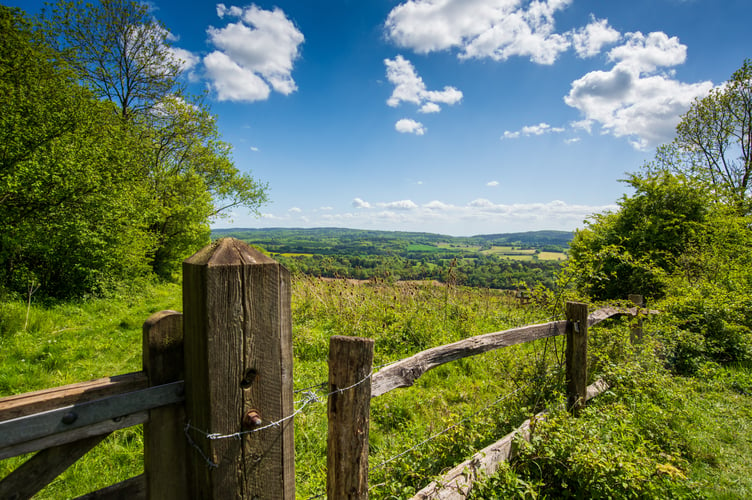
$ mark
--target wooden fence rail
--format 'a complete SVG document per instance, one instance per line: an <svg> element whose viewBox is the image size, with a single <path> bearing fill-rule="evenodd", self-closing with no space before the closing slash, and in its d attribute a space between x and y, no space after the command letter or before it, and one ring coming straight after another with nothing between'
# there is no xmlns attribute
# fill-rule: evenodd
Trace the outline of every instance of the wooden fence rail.
<svg viewBox="0 0 752 500"><path fill-rule="evenodd" d="M576 414L587 400L606 388L602 381L587 387L587 350L588 328L610 318L623 315L638 316L644 311L638 308L622 308L608 307L599 309L589 314L587 304L568 302L566 306L566 320L556 321L475 336L452 343L428 349L386 366L372 376L371 385L371 398L380 396L394 389L412 386L417 379L428 371L449 362L506 347L566 334L566 351L565 356L568 408ZM473 470L488 473L495 471L499 461L508 459L511 452L511 440L516 433L525 436L525 426L524 426L482 452L483 458L475 457L453 469L441 480L426 487L415 499L434 498L464 498L472 487ZM330 440L328 454L338 456L346 469L329 470L328 482L331 493L332 484L342 481L338 474L350 481L357 477L357 482L352 486L349 498L365 499L368 495L355 495L351 492L368 490L367 470L363 471L358 458L349 451L368 449L368 419L348 432L352 442L340 448L335 447L339 440ZM370 369L370 361L351 359L349 363L351 373L367 373ZM360 407L349 411L361 413L369 407L365 400L352 403ZM333 369L331 363L342 363L339 359L330 357L330 375ZM329 421L340 417L333 413L330 404ZM637 304L643 302L640 296L632 296L633 302ZM330 377L330 388L336 385Z"/></svg>
<svg viewBox="0 0 752 500"><path fill-rule="evenodd" d="M191 498L220 499L231 498L294 499L294 474L291 294L289 273L284 267L238 240L226 238L209 245L185 261L183 269L183 313L165 310L149 317L143 327L143 371L4 398L0 398L0 459L38 452L0 482L0 499L20 500L31 497L113 431L144 423L144 474L79 498L86 499L143 498L164 500ZM329 422L327 491L329 498L368 498L368 443L370 400L397 388L411 386L423 373L444 363L504 347L567 334L567 386L569 406L576 411L588 399L586 384L587 328L615 315L637 315L642 309L604 308L588 314L586 304L568 303L566 320L485 334L423 351L372 373L374 340L335 336L331 340L328 414ZM634 304L641 305L641 298L633 297Z"/></svg>

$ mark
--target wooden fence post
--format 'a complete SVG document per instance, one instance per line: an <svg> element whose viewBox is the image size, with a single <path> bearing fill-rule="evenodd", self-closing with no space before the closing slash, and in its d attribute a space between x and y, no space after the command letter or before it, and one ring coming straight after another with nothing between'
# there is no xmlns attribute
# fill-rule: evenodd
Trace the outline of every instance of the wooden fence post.
<svg viewBox="0 0 752 500"><path fill-rule="evenodd" d="M191 497L205 499L294 499L294 449L292 417L293 407L292 372L292 336L290 302L290 274L283 266L239 240L226 238L217 241L196 253L183 263L184 280L183 287L186 407L187 430L190 440L187 452Z"/></svg>
<svg viewBox="0 0 752 500"><path fill-rule="evenodd" d="M371 386L371 375L373 359L374 340L365 338L334 336L330 338L329 367L328 434L327 471L327 497L331 499L368 499L368 465Z"/></svg>
<svg viewBox="0 0 752 500"><path fill-rule="evenodd" d="M146 476L146 498L158 500L184 499L188 497L186 470L186 438L184 434L184 405L178 404L149 410L149 421L144 424L144 461ZM183 343L183 318L181 313L173 311L161 311L150 316L143 325L143 369L149 379L149 386L154 386L184 380Z"/></svg>
<svg viewBox="0 0 752 500"><path fill-rule="evenodd" d="M587 304L575 302L566 302L566 337L567 341L566 350L567 404L571 411L576 415L586 402L587 378L587 350L588 308Z"/></svg>
<svg viewBox="0 0 752 500"><path fill-rule="evenodd" d="M635 306L637 320L630 330L630 338L632 343L641 343L643 338L643 321L640 310L644 305L644 296L637 294L629 294L629 299Z"/></svg>

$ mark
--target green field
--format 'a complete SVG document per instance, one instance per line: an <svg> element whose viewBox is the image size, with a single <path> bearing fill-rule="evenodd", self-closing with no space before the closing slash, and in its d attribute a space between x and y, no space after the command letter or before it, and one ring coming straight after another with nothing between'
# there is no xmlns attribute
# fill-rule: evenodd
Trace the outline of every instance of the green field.
<svg viewBox="0 0 752 500"><path fill-rule="evenodd" d="M752 370L747 366L726 367L708 364L693 378L671 376L655 356L659 323L647 323L645 345L630 348L628 321L617 321L590 330L591 378L604 377L613 386L576 420L556 409L548 423L540 423L534 443L477 490L476 498L512 498L527 490L525 498L542 497L557 498L567 492L575 497L648 498L748 498L752 493L752 439L748 437L752 419ZM412 388L397 390L373 400L371 415L371 499L406 498L447 469L505 434L543 407L558 408L563 386L561 367L562 339L503 349L442 366L424 375ZM334 334L367 336L376 339L375 366L380 366L427 348L474 335L549 320L560 309L521 307L508 294L487 289L411 284L354 285L344 280L325 281L301 277L293 281L294 389L308 388L326 380L328 338ZM0 303L0 394L8 395L140 369L141 322L150 314L161 309L180 309L180 288L175 285L148 285L123 297L31 306L27 326L25 302ZM142 430L137 427L115 433L35 498L71 498L141 473ZM297 498L309 498L325 492L326 404L313 404L295 418ZM19 465L21 458L0 462L0 478Z"/></svg>
<svg viewBox="0 0 752 500"><path fill-rule="evenodd" d="M438 234L322 228L318 229L238 229L213 231L213 238L230 236L243 240L276 258L292 271L310 276L364 280L412 281L429 280L444 282L451 279L454 284L512 290L522 286L532 288L538 285L554 287L553 277L560 269L572 233L551 231L463 237L454 237Z"/></svg>
<svg viewBox="0 0 752 500"><path fill-rule="evenodd" d="M547 252L543 251L538 254L539 260L550 260L563 261L567 259L567 255L562 252Z"/></svg>

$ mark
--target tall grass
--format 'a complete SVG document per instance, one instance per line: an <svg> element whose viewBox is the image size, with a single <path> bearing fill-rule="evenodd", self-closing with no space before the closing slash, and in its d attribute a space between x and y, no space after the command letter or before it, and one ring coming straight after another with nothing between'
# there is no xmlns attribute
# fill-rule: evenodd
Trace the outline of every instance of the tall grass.
<svg viewBox="0 0 752 500"><path fill-rule="evenodd" d="M752 445L746 437L752 411L752 376L746 367L729 368L707 365L702 379L677 379L664 370L650 341L638 349L629 346L629 324L617 322L591 332L591 373L607 378L614 388L590 406L581 419L573 420L564 412L555 412L528 450L477 490L480 497L575 497L660 498L662 494L729 498L752 495ZM410 388L399 389L372 400L370 444L371 498L407 498L444 471L502 436L543 407L555 408L562 396L562 338L503 349L448 364L428 372ZM549 320L558 313L553 307L520 306L502 291L418 283L355 283L298 277L293 280L293 341L296 400L305 400L307 391L317 392L327 378L328 339L333 335L352 335L374 338L376 368L423 350L475 335ZM165 309L181 309L179 285L146 285L136 293L113 298L49 304L32 304L25 329L27 304L22 301L0 303L0 396L138 370L141 366L141 324L151 313ZM116 432L39 494L38 498L70 498L142 473L142 430L137 427ZM312 402L295 419L296 485L298 498L310 498L326 491L326 404ZM27 457L0 461L0 477L4 477ZM574 469L591 482L575 482Z"/></svg>

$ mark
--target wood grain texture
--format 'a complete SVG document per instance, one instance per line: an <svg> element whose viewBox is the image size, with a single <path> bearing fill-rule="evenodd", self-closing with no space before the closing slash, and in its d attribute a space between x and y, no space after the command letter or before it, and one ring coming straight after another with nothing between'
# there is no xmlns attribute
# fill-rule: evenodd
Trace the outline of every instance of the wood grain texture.
<svg viewBox="0 0 752 500"><path fill-rule="evenodd" d="M241 432L243 416L250 409L257 410L264 423L274 422L292 414L292 338L290 314L290 275L284 267L239 240L228 238L213 243L184 262L184 327L186 398L186 417L192 426L204 432L225 435ZM189 448L187 452L191 494L197 497L211 499L237 498L294 499L294 462L293 423L289 420L281 425L235 438L210 440L200 432L192 431L191 436L201 451L215 466L210 466L197 450Z"/></svg>
<svg viewBox="0 0 752 500"><path fill-rule="evenodd" d="M146 478L143 474L110 486L76 498L75 500L139 500L147 498L146 493L147 489L146 482Z"/></svg>
<svg viewBox="0 0 752 500"><path fill-rule="evenodd" d="M96 436L106 435L115 431L129 427L142 424L148 421L149 415L147 411L134 413L114 420L108 420L69 431L46 436L41 438L23 442L9 446L4 447L0 449L0 460L53 447Z"/></svg>
<svg viewBox="0 0 752 500"><path fill-rule="evenodd" d="M8 475L0 483L0 499L16 500L30 499L85 454L104 439L108 434L91 437L71 443L46 449L38 453Z"/></svg>
<svg viewBox="0 0 752 500"><path fill-rule="evenodd" d="M148 422L144 426L144 464L146 473L144 477L146 498L165 500L188 498L186 467L186 439L184 432L185 413L183 404L176 404L150 410ZM143 325L143 370L147 375L151 387L184 379L183 338L183 319L181 313L173 311L161 311L150 316Z"/></svg>
<svg viewBox="0 0 752 500"><path fill-rule="evenodd" d="M144 372L136 372L127 374L109 377L32 392L0 398L0 422L62 407L74 404L87 402L107 396L135 391L148 387L148 381Z"/></svg>
<svg viewBox="0 0 752 500"><path fill-rule="evenodd" d="M328 425L327 454L327 497L342 499L368 499L368 465L371 385L369 376L372 369L374 346L374 340L365 338L334 336L330 338L329 372Z"/></svg>
<svg viewBox="0 0 752 500"><path fill-rule="evenodd" d="M377 397L397 388L410 386L427 371L448 362L505 347L564 334L567 322L563 320L543 324L533 325L480 335L449 344L429 349L399 361L382 369L373 376L372 385L372 397ZM634 314L634 310L610 307L597 310L588 316L587 325L592 326L611 317L628 314Z"/></svg>
<svg viewBox="0 0 752 500"><path fill-rule="evenodd" d="M584 406L586 399L587 377L587 353L588 327L589 321L587 304L575 302L567 302L565 306L567 319L566 332L567 337L565 355L565 365L567 392L567 405L576 414Z"/></svg>

